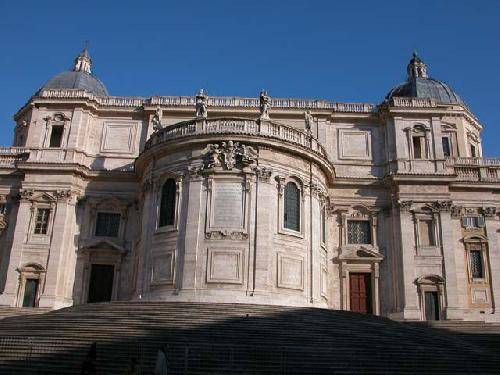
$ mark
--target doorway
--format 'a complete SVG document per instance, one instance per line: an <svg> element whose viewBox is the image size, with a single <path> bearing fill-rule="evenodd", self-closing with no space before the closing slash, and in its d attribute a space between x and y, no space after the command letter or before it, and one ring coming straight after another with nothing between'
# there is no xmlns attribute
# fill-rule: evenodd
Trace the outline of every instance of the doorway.
<svg viewBox="0 0 500 375"><path fill-rule="evenodd" d="M371 273L349 273L350 297L350 310L354 312L372 314L371 284Z"/></svg>
<svg viewBox="0 0 500 375"><path fill-rule="evenodd" d="M23 302L22 307L36 307L36 300L38 291L39 281L38 279L26 279L25 283L24 294Z"/></svg>
<svg viewBox="0 0 500 375"><path fill-rule="evenodd" d="M440 320L439 313L439 299L438 292L434 291L428 291L426 292L425 293L425 317L427 321Z"/></svg>
<svg viewBox="0 0 500 375"><path fill-rule="evenodd" d="M112 297L113 286L114 272L114 265L91 264L91 272L89 286L89 290L87 303L107 302L111 301Z"/></svg>

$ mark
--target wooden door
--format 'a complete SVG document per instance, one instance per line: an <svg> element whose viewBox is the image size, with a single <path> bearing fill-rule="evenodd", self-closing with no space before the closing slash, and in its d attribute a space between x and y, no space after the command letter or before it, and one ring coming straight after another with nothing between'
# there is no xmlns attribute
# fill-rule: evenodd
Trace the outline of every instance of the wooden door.
<svg viewBox="0 0 500 375"><path fill-rule="evenodd" d="M350 287L350 310L354 312L365 313L372 313L371 285L371 274L367 273L350 273L350 279L349 277Z"/></svg>
<svg viewBox="0 0 500 375"><path fill-rule="evenodd" d="M439 306L438 293L434 291L432 292L425 292L425 314L426 320L430 321L431 320L439 320Z"/></svg>
<svg viewBox="0 0 500 375"><path fill-rule="evenodd" d="M114 272L114 265L105 265L93 264L91 267L91 273L89 286L88 303L101 302L106 302L111 301L112 297L113 284Z"/></svg>
<svg viewBox="0 0 500 375"><path fill-rule="evenodd" d="M25 284L23 303L22 307L35 307L36 305L36 296L37 296L39 280L37 279L26 279Z"/></svg>

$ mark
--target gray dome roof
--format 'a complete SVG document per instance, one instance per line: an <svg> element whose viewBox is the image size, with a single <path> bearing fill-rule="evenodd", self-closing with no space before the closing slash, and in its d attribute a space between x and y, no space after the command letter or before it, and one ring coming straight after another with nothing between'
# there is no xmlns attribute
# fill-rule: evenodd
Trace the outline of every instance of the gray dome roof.
<svg viewBox="0 0 500 375"><path fill-rule="evenodd" d="M459 95L455 93L453 89L445 83L432 78L426 78L414 77L416 78L411 78L407 81L392 88L385 98L389 99L393 97L405 97L426 98L433 99L437 102L444 103L453 103L464 104L463 100L461 99Z"/></svg>
<svg viewBox="0 0 500 375"><path fill-rule="evenodd" d="M49 89L79 89L88 91L99 96L108 96L109 94L106 87L102 82L92 75L83 71L67 71L58 74L48 81L40 90Z"/></svg>
<svg viewBox="0 0 500 375"><path fill-rule="evenodd" d="M390 99L394 97L408 97L433 99L437 102L442 103L456 103L466 105L463 101L454 91L450 86L436 79L428 77L427 70L427 65L414 53L407 67L407 72L408 76L407 81L396 86L390 90L385 99Z"/></svg>

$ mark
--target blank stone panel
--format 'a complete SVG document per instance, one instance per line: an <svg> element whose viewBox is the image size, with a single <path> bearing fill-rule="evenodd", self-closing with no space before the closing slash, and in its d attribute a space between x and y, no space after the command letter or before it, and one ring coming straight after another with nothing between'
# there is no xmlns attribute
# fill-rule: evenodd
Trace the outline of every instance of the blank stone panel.
<svg viewBox="0 0 500 375"><path fill-rule="evenodd" d="M241 182L214 182L213 201L212 205L213 209L213 219L211 227L222 228L244 228L244 199L245 197L242 184Z"/></svg>
<svg viewBox="0 0 500 375"><path fill-rule="evenodd" d="M302 290L304 289L304 282L303 271L304 273L303 259L298 257L291 257L278 253L278 287L282 288Z"/></svg>
<svg viewBox="0 0 500 375"><path fill-rule="evenodd" d="M475 304L488 303L488 294L486 290L484 289L474 289L472 294L473 298L473 301L471 301Z"/></svg>
<svg viewBox="0 0 500 375"><path fill-rule="evenodd" d="M135 146L136 129L137 129L136 123L104 123L101 148L101 152L116 153L134 153Z"/></svg>
<svg viewBox="0 0 500 375"><path fill-rule="evenodd" d="M207 283L218 283L241 284L243 283L243 249L208 249Z"/></svg>
<svg viewBox="0 0 500 375"><path fill-rule="evenodd" d="M173 252L168 253L154 256L153 260L152 283L169 283L173 282L173 271L174 265L173 258L174 260Z"/></svg>
<svg viewBox="0 0 500 375"><path fill-rule="evenodd" d="M340 143L339 147L341 159L351 159L370 160L372 159L371 146L371 135L369 131L347 130L339 129L339 139Z"/></svg>

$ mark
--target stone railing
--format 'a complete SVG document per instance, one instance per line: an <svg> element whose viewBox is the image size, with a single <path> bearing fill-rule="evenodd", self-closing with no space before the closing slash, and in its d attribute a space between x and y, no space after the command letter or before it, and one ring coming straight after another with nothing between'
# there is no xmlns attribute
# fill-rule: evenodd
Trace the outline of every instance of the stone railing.
<svg viewBox="0 0 500 375"><path fill-rule="evenodd" d="M63 90L59 89L52 89L48 90L43 90L37 94L42 98L67 99L84 99L92 101L104 106L127 107L139 107L143 105L145 101L145 98L135 97L123 97L107 96L105 97L97 96L84 90L74 89L67 89Z"/></svg>
<svg viewBox="0 0 500 375"><path fill-rule="evenodd" d="M457 158L450 158L446 160L446 166L453 168L457 176L457 180L462 181L472 181L495 182L500 182L500 158L487 158L459 157Z"/></svg>
<svg viewBox="0 0 500 375"><path fill-rule="evenodd" d="M392 99L392 103L395 107L416 108L421 108L436 107L436 103L433 99L425 98L419 98L397 97L393 97Z"/></svg>
<svg viewBox="0 0 500 375"><path fill-rule="evenodd" d="M195 106L196 100L194 96L154 96L149 98L139 97L97 96L84 90L76 89L47 89L39 92L38 97L42 98L65 99L83 99L95 102L102 106L125 107L140 107L145 105L160 106ZM340 103L323 100L296 99L290 98L271 98L271 108L310 109L324 109L339 112L371 113L377 111L377 105L368 103ZM211 96L207 98L207 106L212 107L259 108L260 105L259 98L227 97L221 97Z"/></svg>
<svg viewBox="0 0 500 375"><path fill-rule="evenodd" d="M216 118L212 119L203 119L186 121L168 126L152 134L144 149L148 149L157 144L181 137L209 134L233 134L254 135L278 139L284 141L305 147L322 156L328 159L326 149L313 137L298 129L282 124L270 121L265 121L237 118Z"/></svg>
<svg viewBox="0 0 500 375"><path fill-rule="evenodd" d="M29 150L25 148L21 147L0 147L0 168L15 168L18 161L26 160L29 154Z"/></svg>

